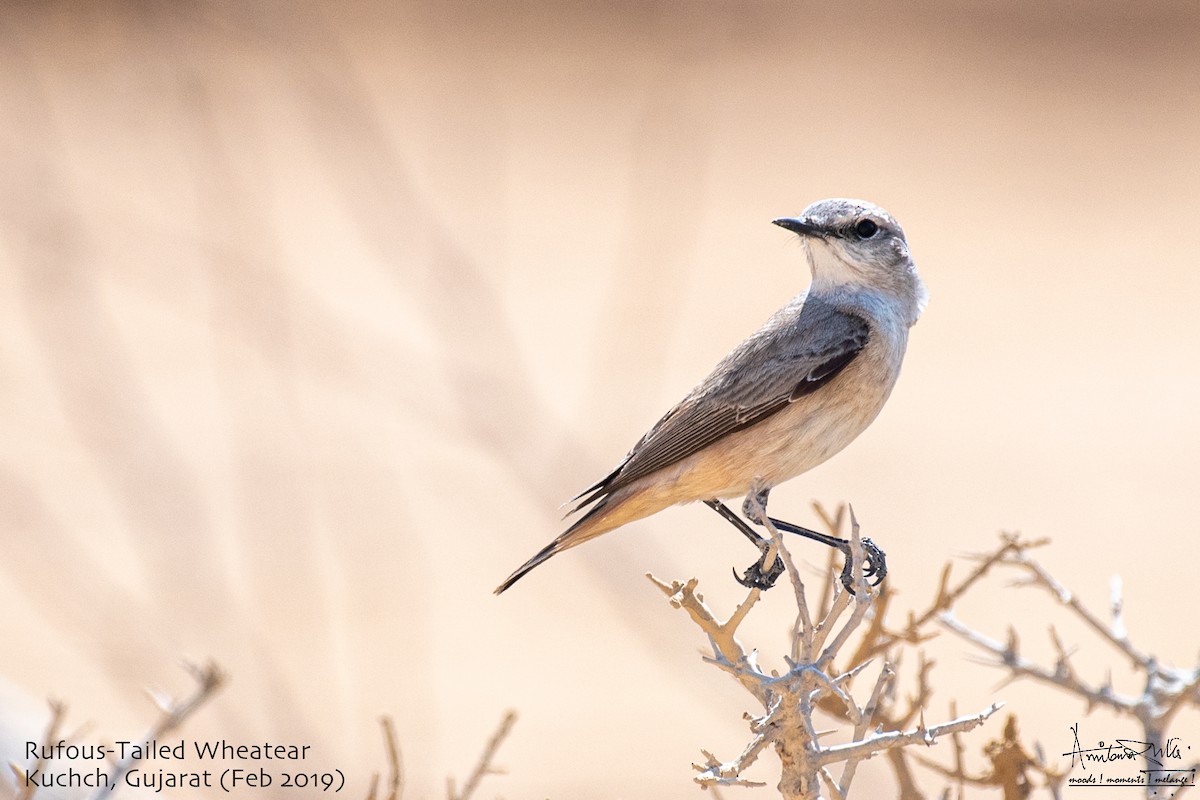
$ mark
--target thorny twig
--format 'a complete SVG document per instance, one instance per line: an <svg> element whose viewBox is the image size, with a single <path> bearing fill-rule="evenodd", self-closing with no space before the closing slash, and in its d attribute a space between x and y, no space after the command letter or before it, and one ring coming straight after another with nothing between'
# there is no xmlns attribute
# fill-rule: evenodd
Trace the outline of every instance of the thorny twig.
<svg viewBox="0 0 1200 800"><path fill-rule="evenodd" d="M903 651L896 652L902 646L922 643L934 635L921 630L934 615L938 604L952 601L977 582L982 573L977 572L956 588L948 590L949 567L943 572L942 586L932 609L918 616L910 616L909 628L899 634L885 630L886 612L893 595L887 582L881 586L867 615L865 630L848 662L851 670L862 668L880 653L889 653L888 658L898 661ZM873 718L882 731L902 731L911 726L926 706L932 694L929 676L934 664L919 650L919 666L916 678L916 692L907 697L907 706L901 709L897 703L895 680L888 681ZM894 774L900 800L924 800L925 795L918 786L903 749L892 749L886 755ZM847 516L848 506L842 504L833 515L817 503L813 507L827 526L831 535L840 536L842 522ZM838 696L826 695L819 699L819 708L835 717L851 720L850 711ZM825 576L822 595L847 603L849 597L838 597L837 590L841 587L836 565L832 560ZM822 601L823 617L831 606Z"/></svg>
<svg viewBox="0 0 1200 800"><path fill-rule="evenodd" d="M15 800L31 800L38 786L29 780L29 775L35 775L44 768L46 760L43 748L39 748L37 758L31 766L26 769L11 761L9 765L17 780L18 790ZM43 745L51 745L58 737L61 726L65 718L66 707L64 702L51 699L49 703L51 715L41 741Z"/></svg>
<svg viewBox="0 0 1200 800"><path fill-rule="evenodd" d="M981 561L989 568L995 564L1015 568L1023 573L1016 586L1041 586L1125 658L1143 675L1144 687L1140 695L1117 693L1110 672L1100 684L1088 683L1076 670L1056 630L1050 626L1049 635L1057 656L1053 668L1038 664L1022 656L1016 631L1010 627L1005 643L999 642L976 631L956 619L949 604L938 616L942 626L995 657L987 662L1008 669L1011 680L1026 677L1062 690L1083 700L1088 711L1097 706L1103 706L1137 721L1142 729L1142 740L1151 746L1150 752L1162 751L1170 722L1188 704L1200 706L1200 667L1190 670L1166 666L1134 645L1128 636L1122 616L1123 604L1120 581L1114 577L1110 593L1111 622L1106 624L1027 552L1034 543L1021 542L1014 534L1003 534L1001 548ZM1149 796L1157 788L1147 782L1146 791Z"/></svg>
<svg viewBox="0 0 1200 800"><path fill-rule="evenodd" d="M486 745L474 769L464 785L461 794L456 791L454 779L450 777L447 781L447 794L448 800L468 800L474 793L484 776L491 774L503 774L503 771L492 766L492 761L501 745L509 734L517 718L517 713L510 709L502 719L499 726Z"/></svg>
<svg viewBox="0 0 1200 800"><path fill-rule="evenodd" d="M211 662L202 667L185 662L183 666L197 682L193 692L178 701L159 692L147 689L147 693L160 711L160 717L143 738L147 742L166 735L177 728L219 689L225 677L220 669ZM141 759L141 748L131 748L129 755L115 763L105 782L99 784L91 796L92 800L102 800ZM32 800L38 785L29 778L44 768L45 759L40 756L27 770L14 763L9 766L17 778L19 789L16 796L17 800ZM51 717L43 738L44 743L48 744L58 737L58 732L65 717L66 705L57 701L50 701Z"/></svg>
<svg viewBox="0 0 1200 800"><path fill-rule="evenodd" d="M850 693L850 683L867 665L859 662L843 673L832 668L837 655L864 622L878 594L863 578L863 552L858 525L851 510L851 548L854 595L835 587L828 603L822 602L822 614L816 622L810 617L803 582L776 527L768 522L766 526L780 552L794 591L798 611L786 674L766 673L759 667L754 651L748 654L736 637L738 626L758 600L761 592L753 588L725 623L719 621L696 590L697 580L667 583L648 575L676 608L683 608L708 637L713 654L705 659L732 675L758 700L764 712L759 716L748 716L753 737L737 758L725 763L705 751L705 763L696 765L696 781L704 786L763 785L743 777L745 772L769 746L775 750L782 767L779 789L785 798L818 798L822 781L834 798L845 798L859 762L878 753L915 744L932 744L936 737L969 730L979 725L999 708L998 703L976 714L929 727L922 722L910 730L870 730L880 715L894 677L894 666L884 661L867 701L860 705ZM854 739L847 744L823 746L811 715L824 700L836 703L854 726ZM835 763L845 763L838 779L828 768ZM922 666L922 684L928 667Z"/></svg>
<svg viewBox="0 0 1200 800"><path fill-rule="evenodd" d="M1040 776L1043 784L1056 800L1060 800L1062 787L1069 770L1049 767L1039 747L1033 754L1029 753L1019 740L1016 717L1009 715L1001 739L989 742L983 750L991 765L991 771L973 776L966 769L964 755L965 749L957 733L954 738L955 752L955 763L952 769L920 755L914 756L921 764L957 784L959 797L963 797L963 787L967 785L1001 790L1003 800L1025 800L1034 788L1030 773Z"/></svg>
<svg viewBox="0 0 1200 800"><path fill-rule="evenodd" d="M196 685L190 694L178 700L152 689L147 689L147 694L160 711L160 717L145 735L141 741L149 742L164 736L177 728L221 687L225 679L224 674L215 663L211 662L201 666L184 661L183 666L195 681ZM141 749L131 749L130 755L116 762L109 777L108 787L98 788L92 796L92 800L104 800L109 792L109 787L118 785L126 773L141 760Z"/></svg>
<svg viewBox="0 0 1200 800"><path fill-rule="evenodd" d="M403 776L402 761L392 718L385 714L379 720L384 734L385 746L389 764L388 781L388 792L386 800L400 800L403 794ZM376 800L380 775L377 771L372 777L367 800Z"/></svg>
<svg viewBox="0 0 1200 800"><path fill-rule="evenodd" d="M1024 541L1014 534L1002 534L1002 546L992 553L976 557L976 567L958 584L951 588L950 582L952 563L948 561L943 569L934 598L926 610L919 614L910 613L905 627L898 631L885 631L882 627L883 614L878 616L881 634L864 641L864 648L855 658L868 658L878 653L886 651L899 642L918 644L933 636L925 632L926 627L943 613L951 609L956 602L998 565L1003 564L1009 555L1049 544L1049 539Z"/></svg>

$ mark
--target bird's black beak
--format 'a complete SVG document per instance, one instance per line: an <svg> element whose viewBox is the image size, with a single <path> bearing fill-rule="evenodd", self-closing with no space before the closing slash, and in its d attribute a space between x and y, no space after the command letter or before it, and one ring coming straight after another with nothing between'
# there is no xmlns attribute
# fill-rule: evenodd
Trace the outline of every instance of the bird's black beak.
<svg viewBox="0 0 1200 800"><path fill-rule="evenodd" d="M802 236L818 236L823 235L823 230L803 219L782 217L772 220L773 224L777 225Z"/></svg>

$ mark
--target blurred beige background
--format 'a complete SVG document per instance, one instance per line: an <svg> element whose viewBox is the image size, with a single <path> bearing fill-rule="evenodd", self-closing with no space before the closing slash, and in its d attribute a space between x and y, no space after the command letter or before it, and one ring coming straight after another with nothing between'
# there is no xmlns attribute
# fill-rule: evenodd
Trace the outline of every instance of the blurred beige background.
<svg viewBox="0 0 1200 800"><path fill-rule="evenodd" d="M655 419L808 279L797 245L768 221L830 195L876 200L901 219L932 295L895 394L874 427L834 461L772 494L778 515L816 525L810 502L852 501L867 533L887 547L900 612L927 603L946 559L991 547L1000 528L1054 538L1042 561L1101 611L1112 572L1124 577L1132 637L1165 660L1188 666L1197 658L1196 489L1200 466L1200 256L1200 13L1193 2L929 2L899 12L888 3L168 3L7 5L0 17L0 588L4 736L9 745L40 734L47 694L68 700L71 721L106 739L137 737L152 714L141 687L188 688L178 658L213 658L232 674L230 686L188 723L186 737L313 744L318 764L348 771L355 798L385 761L376 717L395 715L412 797L440 797L446 774L464 776L506 707L522 714L482 795L588 798L696 796L689 765L703 747L732 758L746 740L741 689L695 657L700 635L640 576L699 577L714 603L735 602L729 568L750 563L747 545L707 509L677 508L554 560L498 600L493 585L560 530L558 505L605 472ZM943 636L928 647L939 661L929 721L1005 698L1028 736L1061 753L1082 706L970 662L967 646ZM1031 654L1048 659L1049 600L995 584L963 605L961 616L996 638L1015 621ZM772 596L747 631L769 660L784 650L788 598ZM1123 665L1092 638L1065 625L1091 678ZM868 764L858 792L888 785L887 770ZM1172 731L1200 750L1195 712ZM1097 713L1095 737L1135 734ZM756 777L774 782L769 758Z"/></svg>

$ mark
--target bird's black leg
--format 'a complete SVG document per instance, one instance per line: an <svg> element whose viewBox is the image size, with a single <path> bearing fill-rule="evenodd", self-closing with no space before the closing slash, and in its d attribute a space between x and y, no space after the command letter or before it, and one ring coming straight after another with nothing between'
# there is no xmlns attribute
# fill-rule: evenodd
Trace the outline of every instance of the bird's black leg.
<svg viewBox="0 0 1200 800"><path fill-rule="evenodd" d="M841 575L842 584L849 590L853 592L851 544L847 540L821 533L784 521L773 518L768 518L778 529L803 536L840 550L845 557L845 563ZM866 578L871 579L872 585L879 585L887 575L886 554L871 539L865 537L860 540L864 550L863 573Z"/></svg>
<svg viewBox="0 0 1200 800"><path fill-rule="evenodd" d="M845 564L842 573L842 581L847 589L851 589L852 579L852 563L850 543L840 538L816 532L788 522L767 517L778 529L810 538L840 550L845 555ZM874 585L878 585L886 574L885 553L869 539L863 539L864 555L864 573L869 579L875 577ZM754 524L762 526L771 488L767 487L746 496L743 506L743 514Z"/></svg>
<svg viewBox="0 0 1200 800"><path fill-rule="evenodd" d="M706 505L716 511L724 518L732 524L757 547L761 550L766 539L750 527L723 503L719 500L713 499L704 501Z"/></svg>
<svg viewBox="0 0 1200 800"><path fill-rule="evenodd" d="M852 560L850 542L841 538L821 533L784 521L767 517L779 530L801 535L837 549L843 553L845 561L841 577L843 585L852 592ZM870 538L863 538L864 558L863 570L865 578L873 579L873 585L879 585L887 574L885 553ZM755 525L764 525L762 515L765 515L770 491L769 486L747 496L743 504L743 514ZM726 514L732 513L725 509Z"/></svg>
<svg viewBox="0 0 1200 800"><path fill-rule="evenodd" d="M761 554L760 559L746 569L743 575L739 576L734 572L735 580L748 588L769 589L784 571L784 564L778 553L769 569L763 562L770 548L771 542L754 530L719 500L713 499L703 502L732 524L758 548Z"/></svg>

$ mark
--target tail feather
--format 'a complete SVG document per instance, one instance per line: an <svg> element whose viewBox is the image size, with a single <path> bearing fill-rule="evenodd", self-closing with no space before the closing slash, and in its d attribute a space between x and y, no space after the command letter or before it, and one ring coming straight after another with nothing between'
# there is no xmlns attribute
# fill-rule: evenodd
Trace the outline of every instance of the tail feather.
<svg viewBox="0 0 1200 800"><path fill-rule="evenodd" d="M557 538L515 571L494 590L494 594L499 595L508 589L531 570L561 551Z"/></svg>
<svg viewBox="0 0 1200 800"><path fill-rule="evenodd" d="M617 526L598 524L597 516L609 506L605 499L600 502L555 539L516 570L494 590L494 594L500 595L530 571L558 553L582 543Z"/></svg>
<svg viewBox="0 0 1200 800"><path fill-rule="evenodd" d="M610 493L611 485L621 470L622 464L596 483L588 487L571 499L570 503L576 503L567 514L571 514L598 500L604 499Z"/></svg>
<svg viewBox="0 0 1200 800"><path fill-rule="evenodd" d="M496 588L495 593L501 594L531 570L558 553L576 546L598 536L635 520L641 519L659 511L679 501L671 487L656 486L640 487L636 484L618 488L615 492L601 496L588 511L565 531L525 563Z"/></svg>

